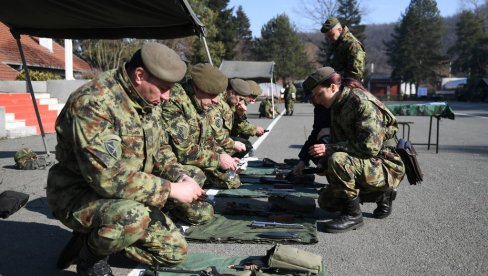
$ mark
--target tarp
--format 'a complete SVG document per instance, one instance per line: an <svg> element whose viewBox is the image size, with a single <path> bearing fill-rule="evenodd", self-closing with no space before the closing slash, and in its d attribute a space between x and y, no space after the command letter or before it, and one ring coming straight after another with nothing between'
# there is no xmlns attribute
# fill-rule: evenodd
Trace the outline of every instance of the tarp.
<svg viewBox="0 0 488 276"><path fill-rule="evenodd" d="M163 39L183 37L194 35L198 35L203 32L203 25L194 14L186 0L65 0L60 1L46 0L18 0L14 1L2 1L2 7L0 11L0 20L18 34L27 34L41 37L60 38L73 38L82 39L86 38L99 39L134 38L142 38Z"/></svg>
<svg viewBox="0 0 488 276"><path fill-rule="evenodd" d="M251 79L263 82L268 82L273 76L273 72L274 62L243 61L233 61L223 60L221 64L219 69L229 78Z"/></svg>

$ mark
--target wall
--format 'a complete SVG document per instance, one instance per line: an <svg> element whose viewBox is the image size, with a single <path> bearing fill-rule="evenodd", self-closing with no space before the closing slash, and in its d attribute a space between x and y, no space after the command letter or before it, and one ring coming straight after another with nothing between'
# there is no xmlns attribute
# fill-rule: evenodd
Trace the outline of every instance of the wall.
<svg viewBox="0 0 488 276"><path fill-rule="evenodd" d="M0 92L14 93L17 92L25 93L28 91L26 81L0 81ZM36 92L43 93L47 91L47 85L45 81L31 81L34 92Z"/></svg>
<svg viewBox="0 0 488 276"><path fill-rule="evenodd" d="M85 83L90 80L50 80L48 81L33 81L32 84L34 92L43 93L48 92L52 95L50 96L58 99L60 103L65 103L72 92ZM27 86L26 81L0 81L0 92L7 93L14 93L18 92L25 93L27 92Z"/></svg>
<svg viewBox="0 0 488 276"><path fill-rule="evenodd" d="M6 135L6 127L5 112L5 108L1 106L0 107L0 138L5 137Z"/></svg>

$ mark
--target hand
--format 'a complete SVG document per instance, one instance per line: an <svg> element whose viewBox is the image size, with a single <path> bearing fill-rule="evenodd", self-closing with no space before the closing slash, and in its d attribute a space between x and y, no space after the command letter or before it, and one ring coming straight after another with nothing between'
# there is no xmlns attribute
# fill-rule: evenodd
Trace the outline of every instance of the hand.
<svg viewBox="0 0 488 276"><path fill-rule="evenodd" d="M304 161L300 160L298 163L298 164L295 165L293 169L293 174L296 176L301 176L303 173L303 169L304 169L306 165Z"/></svg>
<svg viewBox="0 0 488 276"><path fill-rule="evenodd" d="M326 154L327 146L324 144L315 144L311 146L310 145L308 153L310 156L317 157L322 157Z"/></svg>
<svg viewBox="0 0 488 276"><path fill-rule="evenodd" d="M327 136L330 135L330 128L322 128L317 135L317 141L321 141L321 140L323 136Z"/></svg>
<svg viewBox="0 0 488 276"><path fill-rule="evenodd" d="M188 176L183 176L179 181L175 183L171 183L171 191L169 197L179 202L186 203L190 203L196 200L206 193L198 184L194 179Z"/></svg>
<svg viewBox="0 0 488 276"><path fill-rule="evenodd" d="M237 166L240 160L238 158L234 158L229 155L226 153L221 153L219 159L219 167L223 170L225 171L230 170L235 171L237 170Z"/></svg>
<svg viewBox="0 0 488 276"><path fill-rule="evenodd" d="M247 107L244 102L238 102L236 105L236 113L240 116L244 115L247 110Z"/></svg>
<svg viewBox="0 0 488 276"><path fill-rule="evenodd" d="M265 133L265 131L263 127L259 126L256 128L256 136L260 137L261 136Z"/></svg>
<svg viewBox="0 0 488 276"><path fill-rule="evenodd" d="M241 152L246 151L246 147L245 144L239 141L235 141L234 146L234 150L237 152Z"/></svg>

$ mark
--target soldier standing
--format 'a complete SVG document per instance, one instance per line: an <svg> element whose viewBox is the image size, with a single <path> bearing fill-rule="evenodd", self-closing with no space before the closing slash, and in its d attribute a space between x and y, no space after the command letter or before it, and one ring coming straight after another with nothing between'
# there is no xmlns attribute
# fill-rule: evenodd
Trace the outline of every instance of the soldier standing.
<svg viewBox="0 0 488 276"><path fill-rule="evenodd" d="M330 50L328 53L325 65L333 68L345 79L352 78L361 82L363 77L364 71L366 53L362 44L349 30L347 26L343 27L336 17L331 17L326 20L321 29L321 31L327 39L332 42Z"/></svg>
<svg viewBox="0 0 488 276"><path fill-rule="evenodd" d="M74 230L72 238L63 251L58 262L58 268L66 268L77 258L77 275L113 275L107 262L108 256L120 251L133 260L152 266L173 266L182 262L187 255L188 246L183 236L161 209L170 198L187 204L196 200L205 193L198 184L176 160L167 143L167 138L160 120L161 112L160 102L168 101L170 90L176 82L182 79L187 67L175 52L162 44L148 43L135 53L130 61L119 68L102 73L90 82L82 86L71 95L56 122L57 143L56 158L59 162L50 169L47 182L47 197L49 206L55 217L68 227Z"/></svg>
<svg viewBox="0 0 488 276"><path fill-rule="evenodd" d="M341 85L341 76L330 67L324 67L319 69L305 80L304 85L311 90L317 103L331 109L332 117L330 140L325 149L325 155L319 162L318 167L322 167L329 182L328 187L321 192L318 201L320 207L329 211L342 211L338 217L324 224L324 231L334 233L355 229L363 225L363 219L359 204L363 202L377 202L377 207L373 213L373 217L380 219L388 217L392 210L392 202L396 196L396 188L404 177L405 169L400 156L395 152L397 127L397 120L389 110L357 81L345 85Z"/></svg>
<svg viewBox="0 0 488 276"><path fill-rule="evenodd" d="M296 95L296 88L291 80L288 80L285 86L284 96L286 113L285 115L293 116L294 107L294 103Z"/></svg>
<svg viewBox="0 0 488 276"><path fill-rule="evenodd" d="M215 146L223 137L216 137L209 122L207 114L214 105L218 104L220 94L226 90L228 83L228 79L221 71L209 64L198 64L193 66L190 72L190 79L182 85L175 85L172 91L172 96L170 100L164 103L162 120L168 125L169 141L180 163L199 167L205 172L208 185L219 188L237 188L241 185L239 177L228 173L236 170L239 159L232 157L224 151L218 150Z"/></svg>

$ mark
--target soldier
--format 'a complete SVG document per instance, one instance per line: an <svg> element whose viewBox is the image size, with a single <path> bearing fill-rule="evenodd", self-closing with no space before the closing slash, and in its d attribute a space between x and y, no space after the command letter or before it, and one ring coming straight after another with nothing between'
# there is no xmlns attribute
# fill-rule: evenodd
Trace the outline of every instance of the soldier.
<svg viewBox="0 0 488 276"><path fill-rule="evenodd" d="M273 115L273 105L270 97L267 97L261 101L259 108L259 118L265 117L266 118L270 118L270 119L274 118ZM275 114L279 114L279 113L275 105L274 113L275 111Z"/></svg>
<svg viewBox="0 0 488 276"><path fill-rule="evenodd" d="M342 211L338 217L324 224L324 231L334 233L355 229L363 225L363 219L359 204L363 202L377 202L377 207L373 213L373 217L380 219L387 217L392 212L392 202L396 196L396 189L405 174L405 168L399 155L395 152L397 125L396 119L384 104L363 88L359 81L352 82L347 85L341 85L341 76L330 67L322 67L307 78L304 85L311 90L317 103L331 109L332 119L330 140L325 149L325 155L319 162L318 167L323 168L329 183L328 187L321 192L318 201L320 207L329 211Z"/></svg>
<svg viewBox="0 0 488 276"><path fill-rule="evenodd" d="M326 20L321 29L324 36L330 40L332 44L328 53L325 65L334 68L340 75L341 73L343 79L353 78L361 82L364 74L365 58L366 56L363 44L349 31L347 26L342 27L342 25L336 17L331 17Z"/></svg>
<svg viewBox="0 0 488 276"><path fill-rule="evenodd" d="M176 160L167 143L167 138L161 123L161 102L169 100L171 87L185 75L186 66L175 52L162 44L148 43L135 53L130 61L119 68L102 73L90 82L82 86L71 95L56 122L57 143L56 158L59 162L50 169L47 182L47 197L49 206L55 217L68 227L74 230L72 238L63 251L58 262L58 268L66 268L77 258L77 275L113 275L107 262L108 256L120 251L133 260L152 266L173 266L182 262L187 255L188 246L183 236L161 209L169 199L184 203L193 202L205 194L199 185Z"/></svg>
<svg viewBox="0 0 488 276"><path fill-rule="evenodd" d="M293 115L294 107L294 103L296 95L296 88L291 80L288 80L285 86L284 96L286 112L285 116L286 115L292 116Z"/></svg>
<svg viewBox="0 0 488 276"><path fill-rule="evenodd" d="M172 91L172 98L164 104L162 119L168 125L169 141L180 163L197 166L203 170L207 177L207 185L219 188L239 188L240 184L239 177L227 172L235 172L240 159L232 157L226 152L213 147L224 139L215 136L207 116L210 109L219 102L219 95L226 90L229 81L221 71L209 64L197 64L190 70L190 79L181 85L175 85Z"/></svg>

